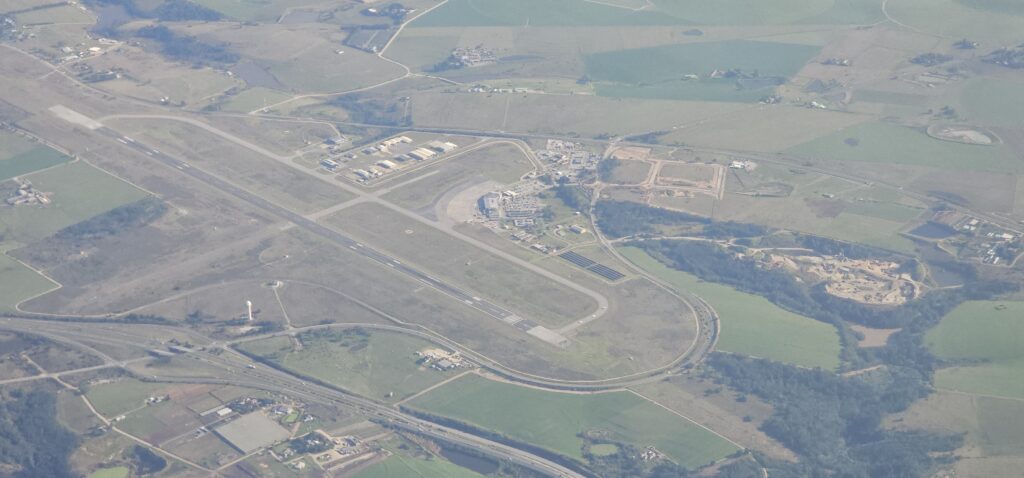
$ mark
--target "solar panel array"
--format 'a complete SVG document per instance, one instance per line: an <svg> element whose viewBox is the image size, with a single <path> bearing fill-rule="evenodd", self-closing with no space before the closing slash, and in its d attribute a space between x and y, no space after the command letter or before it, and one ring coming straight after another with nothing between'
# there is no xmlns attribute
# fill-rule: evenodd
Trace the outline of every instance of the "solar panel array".
<svg viewBox="0 0 1024 478"><path fill-rule="evenodd" d="M563 259L574 264L581 268L612 281L616 281L626 276L618 271L572 251L568 251L558 255Z"/></svg>

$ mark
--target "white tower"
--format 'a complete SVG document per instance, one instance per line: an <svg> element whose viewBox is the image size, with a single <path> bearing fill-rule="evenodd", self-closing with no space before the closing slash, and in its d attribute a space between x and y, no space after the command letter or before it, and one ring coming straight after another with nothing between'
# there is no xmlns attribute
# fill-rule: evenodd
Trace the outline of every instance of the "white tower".
<svg viewBox="0 0 1024 478"><path fill-rule="evenodd" d="M252 302L249 300L246 301L247 309L247 313L248 321L252 322L253 318Z"/></svg>

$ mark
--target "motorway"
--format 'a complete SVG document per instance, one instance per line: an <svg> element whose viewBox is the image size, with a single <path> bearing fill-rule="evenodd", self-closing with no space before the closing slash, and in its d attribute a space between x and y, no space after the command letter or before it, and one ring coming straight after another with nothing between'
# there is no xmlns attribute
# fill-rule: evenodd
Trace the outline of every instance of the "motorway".
<svg viewBox="0 0 1024 478"><path fill-rule="evenodd" d="M171 383L203 383L233 385L280 393L312 403L343 406L364 416L392 427L427 436L438 441L451 443L470 448L500 460L507 460L547 476L574 478L585 478L583 474L519 449L409 415L398 409L293 376L284 371L265 366L252 366L250 359L221 343L216 342L190 331L189 335L208 345L177 355L182 359L195 361L210 369L217 370L216 377L204 376L193 377L145 375L139 379ZM164 327L181 334L182 328L132 324L80 324L29 319L7 318L0 321L0 328L39 336L55 341L87 349L92 347L81 342L100 341L134 347L142 354L161 340L154 338L154 332ZM0 384L45 379L115 367L124 367L130 364L150 360L148 356L118 361L106 358L101 365L4 381Z"/></svg>

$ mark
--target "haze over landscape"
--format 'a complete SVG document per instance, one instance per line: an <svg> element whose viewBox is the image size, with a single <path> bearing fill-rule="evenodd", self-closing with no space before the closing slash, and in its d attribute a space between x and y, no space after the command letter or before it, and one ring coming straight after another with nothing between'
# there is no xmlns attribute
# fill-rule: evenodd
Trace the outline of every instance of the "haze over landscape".
<svg viewBox="0 0 1024 478"><path fill-rule="evenodd" d="M1024 1L998 0L1 0L0 25L0 476L54 478L204 477L473 478L1019 477L1024 466L1024 51Z"/></svg>

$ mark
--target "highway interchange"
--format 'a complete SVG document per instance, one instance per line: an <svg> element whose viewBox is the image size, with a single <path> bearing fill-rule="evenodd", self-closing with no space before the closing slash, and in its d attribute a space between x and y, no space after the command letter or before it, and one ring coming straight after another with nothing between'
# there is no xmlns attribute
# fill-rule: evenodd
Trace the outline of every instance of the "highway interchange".
<svg viewBox="0 0 1024 478"><path fill-rule="evenodd" d="M561 465L510 446L414 417L396 408L316 383L264 365L254 366L249 358L233 350L228 343L217 342L189 330L188 335L202 345L179 355L183 360L191 360L217 371L216 377L203 376L187 377L177 376L139 375L139 379L171 383L201 383L234 385L278 393L311 403L338 405L387 426L427 436L436 440L470 448L500 460L507 460L548 476L581 478L585 475ZM92 348L87 342L119 343L124 346L136 348L142 356L124 360L104 359L104 364L95 366L10 380L0 381L0 385L59 377L116 367L123 367L152 359L144 355L147 349L155 345L154 332L163 326L128 324L74 323L9 317L0 320L0 329L36 335L87 350ZM180 328L168 327L174 333L181 333Z"/></svg>

